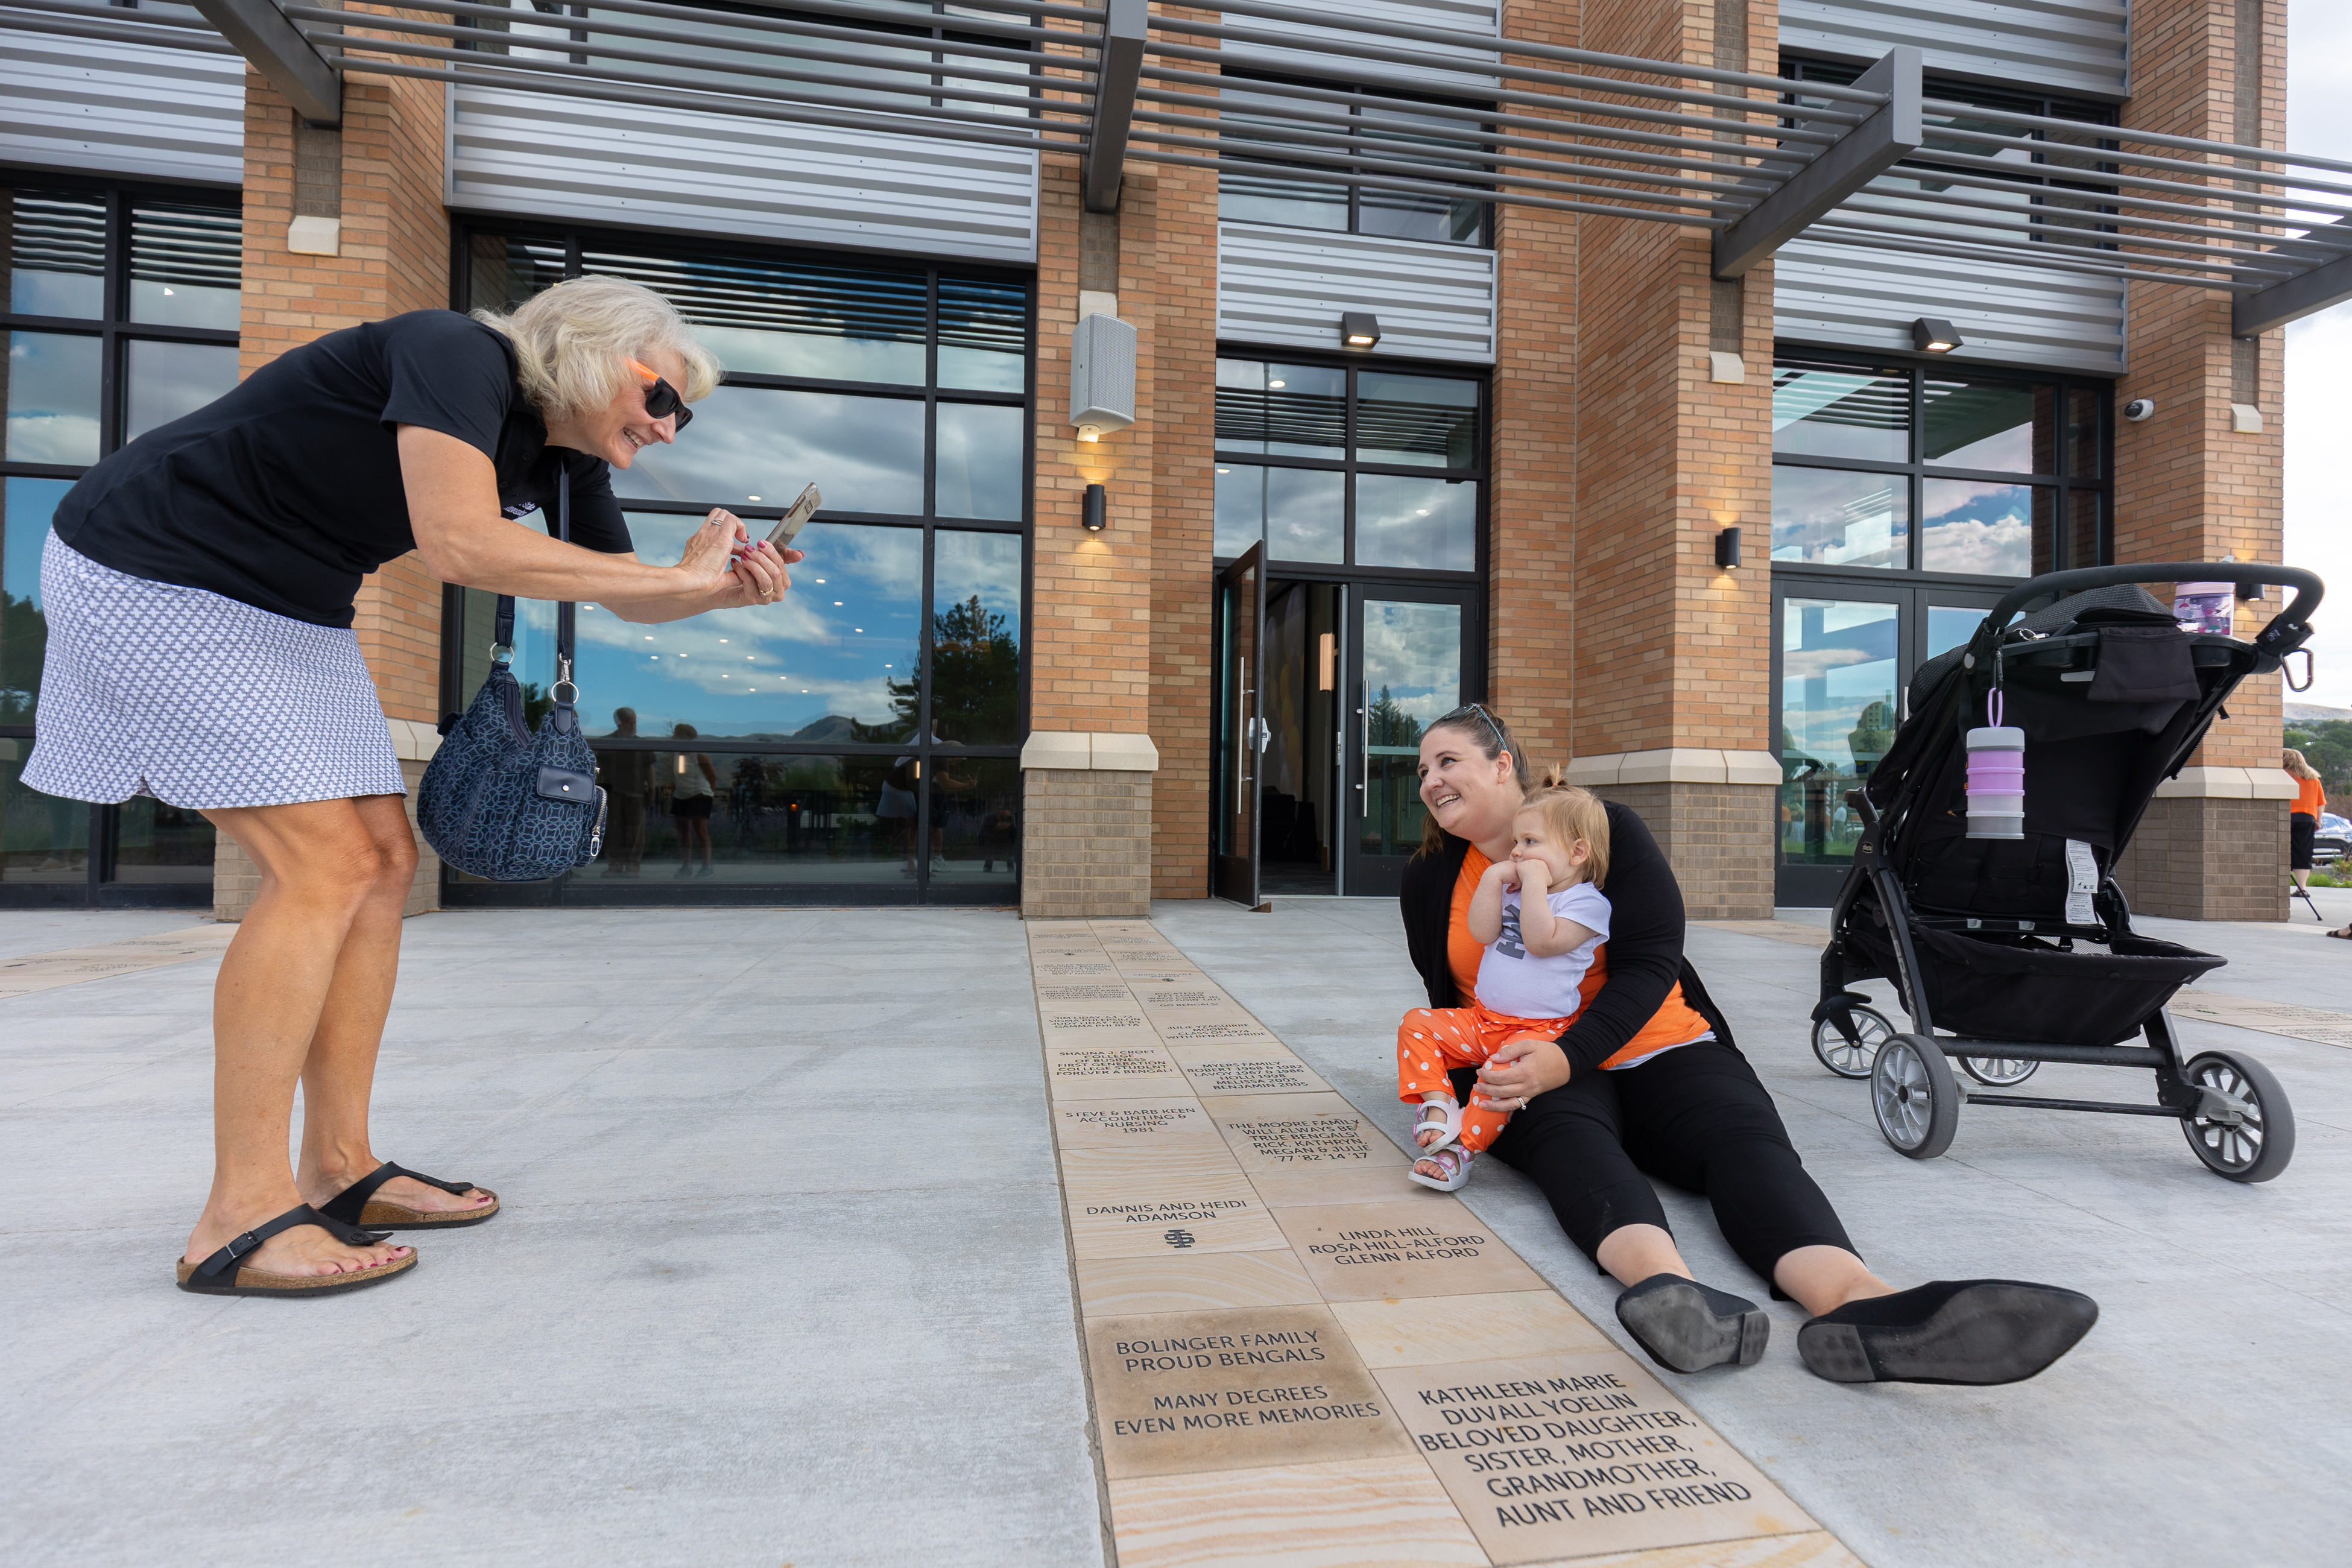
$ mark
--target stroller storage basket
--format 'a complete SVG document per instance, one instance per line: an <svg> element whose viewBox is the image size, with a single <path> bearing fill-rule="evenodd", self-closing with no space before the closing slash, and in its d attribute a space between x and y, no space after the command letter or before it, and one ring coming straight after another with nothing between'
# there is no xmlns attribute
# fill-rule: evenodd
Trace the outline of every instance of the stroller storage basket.
<svg viewBox="0 0 2352 1568"><path fill-rule="evenodd" d="M2223 964L2224 959L2161 941L2117 932L2106 952L2065 952L2033 939L1990 939L1916 926L1913 931L1929 1009L1938 1028L1966 1037L2095 1046L2114 1045L2136 1034L2181 985Z"/></svg>

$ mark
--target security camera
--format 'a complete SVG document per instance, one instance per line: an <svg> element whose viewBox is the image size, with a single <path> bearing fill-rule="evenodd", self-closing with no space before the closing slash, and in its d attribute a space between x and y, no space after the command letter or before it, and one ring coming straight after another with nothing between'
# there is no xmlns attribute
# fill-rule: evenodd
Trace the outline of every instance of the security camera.
<svg viewBox="0 0 2352 1568"><path fill-rule="evenodd" d="M2133 423L2147 420L2156 411L2156 404L2152 399L2139 398L2127 402L2123 410L2126 418Z"/></svg>

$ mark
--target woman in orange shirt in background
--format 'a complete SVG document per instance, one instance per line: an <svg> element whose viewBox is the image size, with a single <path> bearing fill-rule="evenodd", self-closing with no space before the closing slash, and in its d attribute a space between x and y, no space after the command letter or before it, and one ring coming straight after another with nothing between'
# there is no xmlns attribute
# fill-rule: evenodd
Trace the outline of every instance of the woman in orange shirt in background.
<svg viewBox="0 0 2352 1568"><path fill-rule="evenodd" d="M2326 810L2325 790L2319 774L2297 749L2286 748L2283 754L2283 766L2297 783L2297 793L2290 815L2290 873L2297 889L2307 889L2313 866L2314 841L2319 816Z"/></svg>

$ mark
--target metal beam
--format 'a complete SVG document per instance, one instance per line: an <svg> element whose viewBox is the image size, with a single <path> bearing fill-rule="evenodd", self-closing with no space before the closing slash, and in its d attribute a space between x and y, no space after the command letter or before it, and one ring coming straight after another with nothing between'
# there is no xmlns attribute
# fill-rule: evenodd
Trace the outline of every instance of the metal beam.
<svg viewBox="0 0 2352 1568"><path fill-rule="evenodd" d="M292 106L306 121L324 127L341 124L341 75L320 57L272 0L191 0L195 7Z"/></svg>
<svg viewBox="0 0 2352 1568"><path fill-rule="evenodd" d="M1099 43L1094 106L1083 170L1083 195L1086 210L1108 214L1117 210L1149 25L1148 0L1108 0Z"/></svg>
<svg viewBox="0 0 2352 1568"><path fill-rule="evenodd" d="M2352 254L2346 254L2235 300L2232 308L2232 336L2252 337L2352 298ZM2352 217L2346 217L2315 233L2330 237L2352 237Z"/></svg>
<svg viewBox="0 0 2352 1568"><path fill-rule="evenodd" d="M1852 85L1887 95L1887 101L1822 150L1814 158L1714 238L1713 270L1717 279L1735 279L1769 258L1777 249L1923 144L1922 51L1912 46L1896 46Z"/></svg>

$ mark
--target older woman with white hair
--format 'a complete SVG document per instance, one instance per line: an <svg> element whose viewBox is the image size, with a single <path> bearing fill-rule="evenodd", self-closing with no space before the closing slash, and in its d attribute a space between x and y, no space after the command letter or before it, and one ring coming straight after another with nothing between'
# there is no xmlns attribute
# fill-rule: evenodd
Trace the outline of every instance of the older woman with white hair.
<svg viewBox="0 0 2352 1568"><path fill-rule="evenodd" d="M372 1079L397 970L402 915L417 861L400 770L352 625L362 576L411 550L441 580L508 595L594 602L627 620L650 623L780 600L799 554L753 542L732 514L714 510L673 567L637 560L608 472L678 433L720 369L662 297L625 280L586 277L549 289L506 316L421 310L326 335L267 364L217 402L142 437L89 470L57 508L41 569L48 641L38 737L23 782L57 796L114 804L142 793L203 813L260 868L261 888L224 960L215 992L215 1172L210 1195L176 1268L182 1289L210 1294L308 1296L377 1283L413 1268L416 1254L383 1232L477 1225L498 1212L494 1193L380 1161L368 1130ZM561 470L570 472L572 543L508 521L552 507ZM297 1082L305 1106L299 1164L289 1169L289 1132Z"/></svg>

